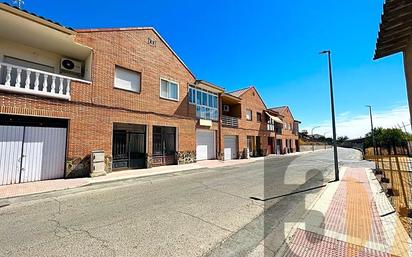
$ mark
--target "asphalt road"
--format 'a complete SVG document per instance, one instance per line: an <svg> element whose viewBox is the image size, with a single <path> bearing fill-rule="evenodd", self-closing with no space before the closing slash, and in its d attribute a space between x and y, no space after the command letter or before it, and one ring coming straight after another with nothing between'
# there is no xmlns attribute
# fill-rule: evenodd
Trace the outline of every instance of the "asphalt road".
<svg viewBox="0 0 412 257"><path fill-rule="evenodd" d="M297 221L306 211L304 207L314 200L322 185L333 179L332 151L328 150L296 156L268 158L251 164L213 169L205 169L110 183L16 199L8 206L0 208L0 256L177 256L246 256L253 252L259 245L263 246L269 254L275 253L282 242L291 222ZM354 150L339 149L340 160L347 165L359 165L360 153Z"/></svg>

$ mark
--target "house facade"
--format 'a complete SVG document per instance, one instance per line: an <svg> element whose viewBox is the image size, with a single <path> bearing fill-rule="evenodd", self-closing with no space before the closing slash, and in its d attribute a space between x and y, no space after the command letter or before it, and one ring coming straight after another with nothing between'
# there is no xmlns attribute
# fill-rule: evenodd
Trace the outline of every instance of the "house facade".
<svg viewBox="0 0 412 257"><path fill-rule="evenodd" d="M192 163L198 160L243 158L285 152L276 144L287 138L282 133L282 118L287 115L268 109L254 87L226 94L223 88L203 80L198 80L185 64L154 28L149 27L108 29L94 29L74 30L5 4L0 4L0 123L0 185L19 183L49 179L88 176L98 167L106 172L118 170L145 168L154 166ZM91 153L97 150L103 154L103 162L98 166L93 165L96 156Z"/></svg>
<svg viewBox="0 0 412 257"><path fill-rule="evenodd" d="M300 121L295 120L289 107L287 106L277 107L269 109L276 112L282 117L282 131L277 135L278 140L278 144L281 151L281 153L291 153L300 151L299 146L299 127Z"/></svg>
<svg viewBox="0 0 412 257"><path fill-rule="evenodd" d="M255 87L252 86L247 88L228 93L222 94L222 120L221 147L222 159L248 158L250 156L265 156L269 154L282 154L296 152L298 149L298 126L299 122L294 120L292 115L288 107L274 108L268 108Z"/></svg>

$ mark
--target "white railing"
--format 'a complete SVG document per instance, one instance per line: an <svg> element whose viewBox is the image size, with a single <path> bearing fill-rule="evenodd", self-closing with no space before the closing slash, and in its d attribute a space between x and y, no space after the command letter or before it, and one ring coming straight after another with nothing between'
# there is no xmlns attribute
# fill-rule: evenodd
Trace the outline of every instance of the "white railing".
<svg viewBox="0 0 412 257"><path fill-rule="evenodd" d="M234 117L228 116L223 115L222 118L222 125L232 127L238 127L238 118Z"/></svg>
<svg viewBox="0 0 412 257"><path fill-rule="evenodd" d="M5 91L28 94L50 97L70 100L70 85L72 78L56 74L9 64L0 62L0 90Z"/></svg>

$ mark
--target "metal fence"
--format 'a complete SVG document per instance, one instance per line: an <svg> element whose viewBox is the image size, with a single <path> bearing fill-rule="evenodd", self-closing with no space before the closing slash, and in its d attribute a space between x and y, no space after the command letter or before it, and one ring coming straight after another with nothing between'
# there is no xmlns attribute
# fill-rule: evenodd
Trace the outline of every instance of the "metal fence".
<svg viewBox="0 0 412 257"><path fill-rule="evenodd" d="M412 159L404 150L399 149L398 154L390 154L379 149L375 150L375 155L373 149L366 149L365 154L365 159L374 161L376 165L375 173L377 178L380 182L388 197L391 203L399 215L402 223L410 235L412 234L412 228L411 223L412 211Z"/></svg>

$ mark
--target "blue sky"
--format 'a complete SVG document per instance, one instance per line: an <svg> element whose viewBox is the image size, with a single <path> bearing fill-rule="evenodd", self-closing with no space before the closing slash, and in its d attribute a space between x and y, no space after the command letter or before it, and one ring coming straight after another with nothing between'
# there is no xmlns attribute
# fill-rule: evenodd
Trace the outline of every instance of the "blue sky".
<svg viewBox="0 0 412 257"><path fill-rule="evenodd" d="M402 115L393 120L387 120L383 126L394 126L402 121L409 123L406 107L407 103L405 83L401 54L376 61L372 61L383 1L349 0L309 1L305 0L285 1L275 0L249 1L239 0L163 1L41 1L25 0L24 8L73 28L152 26L156 28L197 77L222 86L228 90L232 90L252 85L257 87L268 106L290 105L295 118L301 120L303 129L320 124L325 126L317 131L327 133L330 116L327 63L326 57L318 54L321 49L332 49L333 55L336 107L338 123L352 117L359 118L368 113L365 104L372 104L376 112L385 120L385 116ZM339 134L355 137L367 132L367 128L355 124L353 128L338 129ZM401 115L397 110L403 110Z"/></svg>

